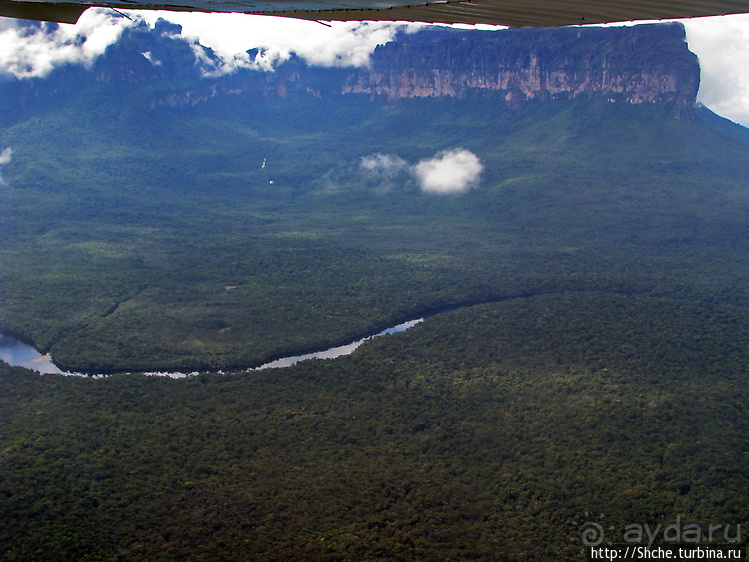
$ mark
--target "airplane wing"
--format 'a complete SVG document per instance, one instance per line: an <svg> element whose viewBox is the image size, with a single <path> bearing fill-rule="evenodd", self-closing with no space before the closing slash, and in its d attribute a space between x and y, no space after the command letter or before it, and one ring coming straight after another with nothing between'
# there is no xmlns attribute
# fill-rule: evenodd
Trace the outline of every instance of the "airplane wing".
<svg viewBox="0 0 749 562"><path fill-rule="evenodd" d="M749 0L412 0L176 0L172 3L158 3L147 0L74 0L54 1L0 0L0 16L74 23L85 9L95 6L123 9L144 9L178 11L225 12L280 16L321 21L379 20L384 21L414 21L432 23L496 24L516 27L531 26L560 26L623 21L668 19L731 14L749 12Z"/></svg>

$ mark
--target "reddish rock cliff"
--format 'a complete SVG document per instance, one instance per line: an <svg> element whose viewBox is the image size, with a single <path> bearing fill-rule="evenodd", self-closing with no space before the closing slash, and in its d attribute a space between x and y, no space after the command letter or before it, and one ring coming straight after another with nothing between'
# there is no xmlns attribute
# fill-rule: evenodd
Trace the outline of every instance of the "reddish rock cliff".
<svg viewBox="0 0 749 562"><path fill-rule="evenodd" d="M513 104L532 99L569 98L580 96L602 96L613 101L635 103L671 101L678 115L684 119L692 115L699 83L699 67L696 56L688 50L682 24L662 24L622 28L583 28L528 30L506 30L497 32L459 31L444 29L423 31L377 48L369 68L350 70L343 86L342 93L383 95L394 101L400 98L497 94Z"/></svg>

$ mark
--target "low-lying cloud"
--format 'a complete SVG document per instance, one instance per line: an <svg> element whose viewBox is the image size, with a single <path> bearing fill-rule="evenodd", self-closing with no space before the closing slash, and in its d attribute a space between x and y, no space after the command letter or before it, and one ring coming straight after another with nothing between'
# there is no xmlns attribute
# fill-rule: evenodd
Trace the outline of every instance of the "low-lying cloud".
<svg viewBox="0 0 749 562"><path fill-rule="evenodd" d="M7 182L4 176L4 167L11 162L12 154L13 151L11 147L7 147L0 152L0 185L7 185Z"/></svg>
<svg viewBox="0 0 749 562"><path fill-rule="evenodd" d="M387 177L392 177L401 172L410 168L406 161L399 157L394 155L377 153L373 155L362 157L360 167L364 170L370 173Z"/></svg>
<svg viewBox="0 0 749 562"><path fill-rule="evenodd" d="M478 184L480 175L483 169L483 165L477 156L468 150L459 148L439 152L435 157L421 161L415 166L414 171L422 190L429 193L444 194L465 192Z"/></svg>
<svg viewBox="0 0 749 562"><path fill-rule="evenodd" d="M360 162L360 170L373 177L379 178L388 185L396 176L405 172L409 177L415 179L421 190L427 193L442 194L462 193L478 185L483 166L479 158L469 150L462 148L454 148L439 152L434 157L422 160L412 166L399 156L388 154L375 154L363 157Z"/></svg>

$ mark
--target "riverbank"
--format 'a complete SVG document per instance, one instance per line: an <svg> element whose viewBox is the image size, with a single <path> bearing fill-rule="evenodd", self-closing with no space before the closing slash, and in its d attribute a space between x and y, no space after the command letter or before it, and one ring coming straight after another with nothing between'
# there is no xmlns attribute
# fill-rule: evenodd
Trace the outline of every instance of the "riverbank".
<svg viewBox="0 0 749 562"><path fill-rule="evenodd" d="M13 367L21 367L35 371L41 374L53 374L67 376L85 376L80 373L65 372L54 364L49 354L42 354L31 346L17 339L8 336L0 335L0 360ZM377 333L357 340L347 344L305 354L283 357L263 364L257 367L251 367L243 370L247 372L288 367L303 361L314 359L324 360L331 359L351 354L365 342L376 337L402 332L424 321L424 318L413 319L385 329ZM184 378L197 375L197 371L186 373L180 372L152 371L141 373L150 376L164 376L172 378ZM108 376L111 374L95 374L89 376L98 377ZM223 374L223 370L217 372Z"/></svg>

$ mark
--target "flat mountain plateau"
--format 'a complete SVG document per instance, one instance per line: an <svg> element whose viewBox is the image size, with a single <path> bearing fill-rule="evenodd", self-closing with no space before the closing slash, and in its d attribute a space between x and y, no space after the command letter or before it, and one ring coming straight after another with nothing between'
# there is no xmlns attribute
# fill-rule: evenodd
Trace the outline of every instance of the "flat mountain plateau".
<svg viewBox="0 0 749 562"><path fill-rule="evenodd" d="M700 69L679 25L496 32L422 31L377 48L367 68L316 68L295 57L268 73L250 69L207 77L176 28L163 22L152 29L136 26L89 68L68 67L41 79L0 81L0 148L13 151L0 183L0 329L51 353L59 366L86 374L178 369L202 373L185 381L123 374L101 379L32 375L21 369L0 366L0 551L7 560L299 559L584 560L584 530L597 524L611 543L636 542L626 529L721 525L720 543L749 528L747 342L749 327L749 132L695 104ZM250 374L239 371L279 356L325 348L434 311L440 313L406 332L371 341L348 358Z"/></svg>

